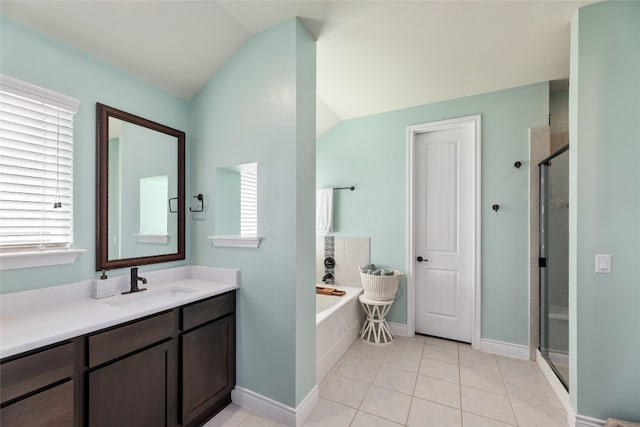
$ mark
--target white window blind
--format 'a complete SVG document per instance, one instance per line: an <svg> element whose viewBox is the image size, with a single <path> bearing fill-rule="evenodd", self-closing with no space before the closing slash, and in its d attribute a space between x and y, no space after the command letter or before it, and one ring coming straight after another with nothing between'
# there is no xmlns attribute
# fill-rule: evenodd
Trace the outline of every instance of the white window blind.
<svg viewBox="0 0 640 427"><path fill-rule="evenodd" d="M253 168L247 168L241 169L240 176L240 229L241 236L257 236L257 171L254 164L252 164Z"/></svg>
<svg viewBox="0 0 640 427"><path fill-rule="evenodd" d="M72 189L73 169L73 114L77 111L78 100L4 76L0 76L0 250L4 252L69 248L73 240L73 193Z"/></svg>

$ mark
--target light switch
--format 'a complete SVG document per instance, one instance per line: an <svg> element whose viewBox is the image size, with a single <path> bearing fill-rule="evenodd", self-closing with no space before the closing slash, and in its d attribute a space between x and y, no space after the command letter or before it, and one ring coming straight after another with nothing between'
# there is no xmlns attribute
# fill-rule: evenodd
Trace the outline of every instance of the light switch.
<svg viewBox="0 0 640 427"><path fill-rule="evenodd" d="M602 273L611 274L611 255L605 254L595 254L595 273Z"/></svg>

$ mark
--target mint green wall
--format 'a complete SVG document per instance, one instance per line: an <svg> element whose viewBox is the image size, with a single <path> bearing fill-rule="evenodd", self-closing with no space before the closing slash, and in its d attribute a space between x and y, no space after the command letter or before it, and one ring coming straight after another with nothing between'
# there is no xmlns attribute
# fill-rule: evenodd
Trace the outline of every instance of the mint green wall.
<svg viewBox="0 0 640 427"><path fill-rule="evenodd" d="M572 205L577 213L571 217L571 243L572 273L570 277L571 301L571 344L570 352L572 401L578 414L603 419L612 417L639 421L640 417L640 219L640 169L637 165L640 153L637 125L640 118L640 2L608 1L579 9L572 32L571 95L570 105L572 121L571 152ZM612 274L594 274L594 254L612 254Z"/></svg>
<svg viewBox="0 0 640 427"><path fill-rule="evenodd" d="M529 266L528 219L529 182L527 168L515 169L512 164L518 159L527 165L528 153L528 128L547 125L549 106L548 84L546 82L344 121L319 139L317 145L317 188L336 186L356 185L355 192L338 192L335 202L335 219L336 235L371 236L371 260L406 272L406 216L407 126L440 120L478 114L482 114L482 197L481 201L482 231L482 337L527 346L529 331L528 313L529 299L528 270ZM391 322L406 323L406 281L403 280L390 316ZM490 209L495 202L502 207L497 214Z"/></svg>
<svg viewBox="0 0 640 427"><path fill-rule="evenodd" d="M97 277L95 270L95 103L100 102L185 131L189 139L187 102L148 83L107 64L100 62L77 50L67 47L4 17L0 17L0 71L4 74L80 99L80 108L74 119L74 247L87 249L74 264L48 267L0 271L0 292L5 293L77 282ZM188 264L187 261L160 264L143 268L148 270ZM126 274L124 269L111 274Z"/></svg>
<svg viewBox="0 0 640 427"><path fill-rule="evenodd" d="M194 215L190 238L193 264L240 269L242 274L238 302L237 333L237 384L294 408L315 384L314 234L315 175L314 171L315 131L315 43L297 20L291 20L256 35L246 42L193 99L191 109L192 122L191 127L192 188L210 198L217 190L216 167L253 162L258 162L258 198L259 210L258 233L265 238L259 249L215 248L206 237L214 231L213 209L207 204L203 214Z"/></svg>

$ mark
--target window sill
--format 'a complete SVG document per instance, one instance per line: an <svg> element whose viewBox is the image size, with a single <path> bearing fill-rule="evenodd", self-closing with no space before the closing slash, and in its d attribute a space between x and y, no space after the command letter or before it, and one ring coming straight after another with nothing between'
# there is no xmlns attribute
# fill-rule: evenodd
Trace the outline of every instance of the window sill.
<svg viewBox="0 0 640 427"><path fill-rule="evenodd" d="M249 248L258 248L263 238L255 236L222 236L217 235L213 236L208 236L208 239L213 242L214 246L219 247L226 247Z"/></svg>
<svg viewBox="0 0 640 427"><path fill-rule="evenodd" d="M64 249L62 250L50 250L34 251L16 252L0 253L0 270L40 267L56 265L70 264L75 262L78 256L87 250L83 249Z"/></svg>

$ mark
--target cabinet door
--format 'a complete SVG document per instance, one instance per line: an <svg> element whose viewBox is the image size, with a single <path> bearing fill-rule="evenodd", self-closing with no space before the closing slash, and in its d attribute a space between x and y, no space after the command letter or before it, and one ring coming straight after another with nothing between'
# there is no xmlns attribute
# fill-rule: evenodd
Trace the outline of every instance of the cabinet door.
<svg viewBox="0 0 640 427"><path fill-rule="evenodd" d="M175 403L176 398L175 365L175 346L171 340L125 358L89 373L88 407L89 409L88 418L90 426L120 427L161 426L176 424Z"/></svg>
<svg viewBox="0 0 640 427"><path fill-rule="evenodd" d="M73 414L74 410L73 401L73 381L67 381L67 382L36 394L0 409L0 424L4 427L20 426L31 427L35 426L60 427L66 427L73 426L74 422Z"/></svg>
<svg viewBox="0 0 640 427"><path fill-rule="evenodd" d="M221 409L230 402L230 393L235 384L235 317L230 315L191 331L182 335L182 423L186 426L201 423Z"/></svg>

